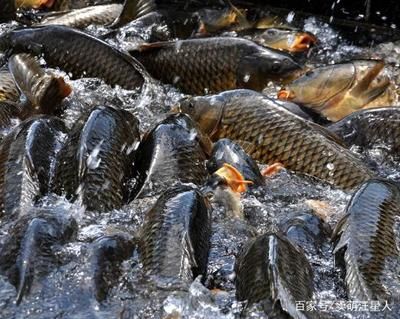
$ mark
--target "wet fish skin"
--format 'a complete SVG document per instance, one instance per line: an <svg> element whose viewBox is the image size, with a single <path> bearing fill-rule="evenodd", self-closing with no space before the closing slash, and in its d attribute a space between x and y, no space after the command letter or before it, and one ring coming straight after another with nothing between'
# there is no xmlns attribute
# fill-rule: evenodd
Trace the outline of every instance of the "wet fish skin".
<svg viewBox="0 0 400 319"><path fill-rule="evenodd" d="M317 41L316 37L310 33L300 31L300 30L281 27L273 27L262 31L262 33L257 34L251 39L260 45L280 50L287 51L293 53L304 52L309 50Z"/></svg>
<svg viewBox="0 0 400 319"><path fill-rule="evenodd" d="M337 224L333 238L336 243L334 251L336 264L342 265L345 269L345 279L348 297L353 300L361 300L366 301L370 300L393 301L397 302L400 298L400 281L398 274L400 267L399 251L396 244L396 236L394 230L395 218L400 212L400 191L397 185L385 180L373 179L362 184L352 197L346 209L346 214Z"/></svg>
<svg viewBox="0 0 400 319"><path fill-rule="evenodd" d="M192 117L213 141L223 138L230 138L241 146L252 158L265 164L282 163L284 167L295 172L312 176L345 190L350 190L375 175L354 155L347 149L337 143L340 140L321 127L298 117L270 99L260 94L246 90L234 90L215 95L192 98L181 103L180 110Z"/></svg>
<svg viewBox="0 0 400 319"><path fill-rule="evenodd" d="M197 189L189 186L176 186L163 193L152 208L146 214L138 245L140 256L145 270L149 275L190 282L199 275L205 275L207 268L208 255L210 247L211 227L211 213L209 203Z"/></svg>
<svg viewBox="0 0 400 319"><path fill-rule="evenodd" d="M382 108L362 110L353 113L339 121L328 126L327 129L341 137L348 146L355 145L365 149L370 148L380 143L385 145L384 151L395 156L400 156L400 131L399 127L400 115L400 109L395 107L390 107L386 108Z"/></svg>
<svg viewBox="0 0 400 319"><path fill-rule="evenodd" d="M99 25L106 25L112 23L118 16L122 12L123 5L116 3L117 4L112 4L93 6L88 7L79 9L72 10L65 12L57 13L48 16L43 19L38 25L64 25L69 27L82 29L92 24Z"/></svg>
<svg viewBox="0 0 400 319"><path fill-rule="evenodd" d="M36 55L42 55L49 67L59 68L68 73L71 73L72 78L87 77L97 77L102 79L108 84L112 86L118 85L128 90L140 89L144 83L144 78L147 74L139 62L132 57L102 41L84 32L63 26L57 25L52 25L48 26L40 26L16 30L5 33L0 38L0 51L11 50L13 54L22 53L30 53Z"/></svg>
<svg viewBox="0 0 400 319"><path fill-rule="evenodd" d="M350 62L330 65L314 69L297 78L278 93L278 98L291 101L309 108L332 121L337 121L350 114L355 111L365 108L384 106L388 105L394 99L390 79L387 75L381 73L385 65L383 61L371 60L355 60Z"/></svg>
<svg viewBox="0 0 400 319"><path fill-rule="evenodd" d="M59 154L59 162L56 169L54 191L59 194L66 194L69 199L76 200L91 211L107 211L121 207L125 201L126 196L126 180L131 173L131 165L136 147L140 140L138 121L132 114L127 111L106 106L98 106L93 108L89 115L83 115L73 128L64 147Z"/></svg>
<svg viewBox="0 0 400 319"><path fill-rule="evenodd" d="M43 275L55 264L56 260L53 251L53 247L64 244L75 236L77 228L77 223L67 211L51 208L32 208L13 225L0 250L0 271L8 277L10 281L17 289L17 294L16 301L18 305L21 302L23 297L28 294L33 281L35 277Z"/></svg>
<svg viewBox="0 0 400 319"><path fill-rule="evenodd" d="M281 220L279 222L279 228L292 244L299 247L309 254L314 255L321 252L321 248L324 243L328 242L331 234L331 231L328 225L319 217L307 211L301 212L296 211L286 216Z"/></svg>
<svg viewBox="0 0 400 319"><path fill-rule="evenodd" d="M225 139L221 139L214 143L212 152L210 158L207 162L207 167L210 174L214 173L216 171L223 166L224 163L230 164L236 168L243 176L245 180L252 181L256 187L264 184L264 180L260 172L256 162L244 151L239 145L228 139L224 138Z"/></svg>
<svg viewBox="0 0 400 319"><path fill-rule="evenodd" d="M183 114L176 114L169 116L164 120L157 124L152 130L145 134L137 150L134 167L133 186L130 192L130 200L151 192L161 193L177 183L191 183L201 186L206 180L208 175L205 164L208 155L211 149L211 142L197 128L194 122L187 116Z"/></svg>
<svg viewBox="0 0 400 319"><path fill-rule="evenodd" d="M11 120L15 115L18 109L16 105L11 103L0 101L0 130L11 127Z"/></svg>
<svg viewBox="0 0 400 319"><path fill-rule="evenodd" d="M182 40L174 42L161 42L144 45L138 50L129 52L143 64L151 75L165 83L173 84L179 88L185 93L199 95L207 93L214 93L237 88L247 88L257 90L261 90L272 81L282 81L291 77L302 68L295 62L292 57L282 52L261 47L249 40L225 37Z"/></svg>
<svg viewBox="0 0 400 319"><path fill-rule="evenodd" d="M54 165L56 153L61 146L62 141L61 137L64 131L64 126L61 120L56 118L44 117L35 117L25 121L20 124L4 138L0 145L0 215L8 219L15 219L21 212L21 210L33 204L38 196L42 196L48 193L51 182L51 177L54 173Z"/></svg>
<svg viewBox="0 0 400 319"><path fill-rule="evenodd" d="M132 239L128 234L122 233L118 233L116 234L102 236L94 241L90 246L90 256L89 260L91 276L93 277L94 292L96 300L100 302L106 299L109 288L116 280L119 276L120 269L120 264L131 256L135 245Z"/></svg>
<svg viewBox="0 0 400 319"><path fill-rule="evenodd" d="M52 115L61 113L61 101L70 94L72 90L70 86L66 84L63 78L54 74L51 72L43 70L36 58L27 54L19 54L11 56L8 64L10 72L13 76L15 82L20 90L29 100L33 106L33 110L22 116L28 117L34 114L47 114Z"/></svg>
<svg viewBox="0 0 400 319"><path fill-rule="evenodd" d="M247 300L249 304L263 302L264 308L268 315L273 314L280 310L276 306L280 304L282 310L295 319L306 318L315 318L311 313L306 313L296 309L296 301L305 300L311 300L313 295L313 277L312 270L303 252L298 248L292 245L289 240L279 233L267 233L251 240L244 246L242 250L236 258L235 269L236 277L235 281L236 289L236 296L239 301Z"/></svg>

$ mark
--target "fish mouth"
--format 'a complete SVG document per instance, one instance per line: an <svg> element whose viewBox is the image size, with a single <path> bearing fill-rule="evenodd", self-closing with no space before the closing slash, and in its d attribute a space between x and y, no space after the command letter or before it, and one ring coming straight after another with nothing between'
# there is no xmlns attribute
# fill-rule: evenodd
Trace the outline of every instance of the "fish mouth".
<svg viewBox="0 0 400 319"><path fill-rule="evenodd" d="M294 93L291 91L283 88L283 89L280 90L277 95L277 98L280 100L286 101L293 100L295 97Z"/></svg>
<svg viewBox="0 0 400 319"><path fill-rule="evenodd" d="M302 52L307 50L312 46L316 44L317 40L317 39L314 35L307 33L301 33L303 34L296 35L293 43L290 47L290 52Z"/></svg>
<svg viewBox="0 0 400 319"><path fill-rule="evenodd" d="M236 168L229 164L225 163L224 163L222 167L215 172L214 174L222 178L226 183L232 190L233 192L237 193L241 193L246 191L247 189L247 185L252 184L254 183L251 181L245 180L243 176Z"/></svg>

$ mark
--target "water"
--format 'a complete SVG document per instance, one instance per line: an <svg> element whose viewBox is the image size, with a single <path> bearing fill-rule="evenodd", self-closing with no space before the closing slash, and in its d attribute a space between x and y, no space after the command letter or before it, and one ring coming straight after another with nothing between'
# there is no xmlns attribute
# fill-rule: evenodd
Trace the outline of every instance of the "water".
<svg viewBox="0 0 400 319"><path fill-rule="evenodd" d="M54 201L66 207L78 221L79 228L76 240L65 245L55 247L53 252L59 260L59 266L52 269L47 276L35 276L30 293L18 307L15 302L15 289L5 276L0 276L0 318L120 318L239 318L245 305L235 300L234 269L235 258L246 241L256 235L277 228L280 222L290 214L313 211L325 220L327 228L332 230L343 214L350 195L308 178L295 175L284 170L267 179L265 186L250 190L242 198L244 221L227 217L222 207L215 205L213 212L213 233L207 274L203 285L198 277L189 287L160 290L147 280L136 252L127 260L122 263L119 278L109 292L106 301L99 303L95 300L88 276L88 244L100 236L121 231L137 236L146 211L154 204L156 197L140 198L119 210L114 210L106 213L86 212L78 205L69 203L62 197L44 198L44 204L53 205ZM82 79L68 82L73 86L73 94L64 101L66 109L62 117L70 128L84 112L97 105L110 105L128 110L140 120L140 130L142 134L164 117L166 112L184 96L172 87L153 80L141 93L110 87L97 79ZM381 57L391 64L388 71L395 80L400 74L394 72L399 62L400 44L389 42L370 47L357 47L342 37L329 25L313 17L303 20L304 30L315 33L321 44L310 52L308 62L317 65L334 63L353 58ZM312 302L318 303L318 309L323 310L320 303L345 300L344 285L334 261L331 244L327 238L318 251L305 251L314 273L315 291ZM144 30L133 24L120 30L116 37L107 38L108 42L125 50L150 39L152 30L157 29L158 33L169 32L164 25L154 25ZM400 180L399 163L383 155L377 148L360 155L375 162L379 173L395 180ZM338 318L366 318L367 314L339 310L336 314ZM247 310L246 318L268 318L256 305ZM100 143L88 159L93 169L97 167L96 155L101 147ZM108 31L104 28L91 26L86 30L100 36ZM0 245L4 244L7 226L0 224ZM277 86L272 85L264 92L275 98ZM15 23L0 25L0 33L14 27ZM288 23L297 16L292 12L287 18Z"/></svg>

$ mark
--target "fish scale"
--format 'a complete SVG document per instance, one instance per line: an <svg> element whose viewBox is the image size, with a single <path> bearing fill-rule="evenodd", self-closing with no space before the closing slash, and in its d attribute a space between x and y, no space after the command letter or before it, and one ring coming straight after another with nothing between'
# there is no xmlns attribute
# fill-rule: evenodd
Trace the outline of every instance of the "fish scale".
<svg viewBox="0 0 400 319"><path fill-rule="evenodd" d="M174 42L162 42L145 45L136 50L129 52L143 64L152 76L166 83L174 84L186 93L200 95L219 92L239 87L250 87L256 89L260 86L265 87L274 77L271 65L275 63L289 64L278 77L284 76L286 72L297 70L299 66L288 56L275 50L263 48L250 41L242 39L221 37L222 38L213 38L182 40ZM257 77L260 83L249 83L241 77ZM257 61L253 65L248 61L249 57Z"/></svg>
<svg viewBox="0 0 400 319"><path fill-rule="evenodd" d="M18 101L20 94L11 74L9 73L7 69L0 69L0 101L9 101L14 102Z"/></svg>
<svg viewBox="0 0 400 319"><path fill-rule="evenodd" d="M50 176L52 173L52 163L55 159L55 155L59 138L62 133L62 126L59 120L54 118L39 117L28 120L22 123L17 127L4 139L0 145L0 206L1 214L11 218L18 216L20 210L33 204L36 197L47 193L50 186Z"/></svg>
<svg viewBox="0 0 400 319"><path fill-rule="evenodd" d="M370 180L362 185L353 196L346 209L346 215L338 224L334 232L334 238L336 242L334 253L336 262L344 263L345 269L345 280L349 298L359 300L379 300L398 301L400 297L400 279L398 275L400 264L399 252L396 243L396 237L394 231L395 218L400 212L400 192L397 185L388 181L380 180Z"/></svg>
<svg viewBox="0 0 400 319"><path fill-rule="evenodd" d="M150 274L177 280L181 280L190 282L198 275L205 274L210 245L211 227L211 217L208 203L206 201L199 191L194 188L187 186L180 186L171 189L163 193L152 208L146 215L139 242L139 250L144 269Z"/></svg>
<svg viewBox="0 0 400 319"><path fill-rule="evenodd" d="M58 165L56 172L56 181L54 189L59 194L65 193L70 199L77 200L89 210L96 210L105 211L121 207L126 196L125 183L130 173L130 167L133 157L133 153L127 154L127 150L139 141L138 122L134 116L128 112L123 110L100 106L93 109L89 116L84 115L74 127L66 145L61 151L59 157L62 161ZM89 158L92 154L94 158Z"/></svg>
<svg viewBox="0 0 400 319"><path fill-rule="evenodd" d="M86 77L95 77L103 79L106 83L113 86L117 85L130 90L141 88L144 82L144 77L146 73L138 61L127 54L88 34L68 27L56 25L44 26L15 30L5 34L0 39L0 47L7 49L11 47L14 51L21 52L30 52L36 54L42 53L48 66L61 69L66 72L71 74L73 78Z"/></svg>
<svg viewBox="0 0 400 319"><path fill-rule="evenodd" d="M301 118L282 107L272 100L258 93L247 90L234 90L215 95L189 99L189 105L181 102L181 110L187 113L201 125L210 126L203 118L216 122L212 132L204 132L212 134L211 138L215 141L222 138L229 138L235 141L240 145L255 159L265 164L282 163L288 170L316 177L332 184L345 190L350 190L375 175L355 156L347 149L338 144L322 127ZM215 118L220 114L217 110L222 110L221 118ZM211 112L208 118L206 112Z"/></svg>
<svg viewBox="0 0 400 319"><path fill-rule="evenodd" d="M196 129L193 122L185 115L171 115L159 123L144 137L138 149L138 156L135 160L135 182L130 197L132 199L138 196L146 195L150 192L160 193L177 183L192 183L198 185L203 184L207 177L207 171L205 166L206 156L205 151L202 147L201 142L203 137Z"/></svg>

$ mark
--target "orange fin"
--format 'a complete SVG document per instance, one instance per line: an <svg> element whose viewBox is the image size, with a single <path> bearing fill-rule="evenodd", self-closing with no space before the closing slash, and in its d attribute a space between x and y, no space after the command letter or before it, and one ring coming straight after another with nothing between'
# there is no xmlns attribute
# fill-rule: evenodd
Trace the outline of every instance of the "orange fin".
<svg viewBox="0 0 400 319"><path fill-rule="evenodd" d="M276 174L280 171L284 169L285 168L283 164L278 162L274 163L275 164L270 165L262 170L261 173L264 176L272 176Z"/></svg>
<svg viewBox="0 0 400 319"><path fill-rule="evenodd" d="M225 179L227 183L232 190L237 193L241 193L246 191L247 189L247 185L252 184L254 182L245 180L243 176L236 168L231 165L224 163L223 166L214 173L215 174Z"/></svg>

